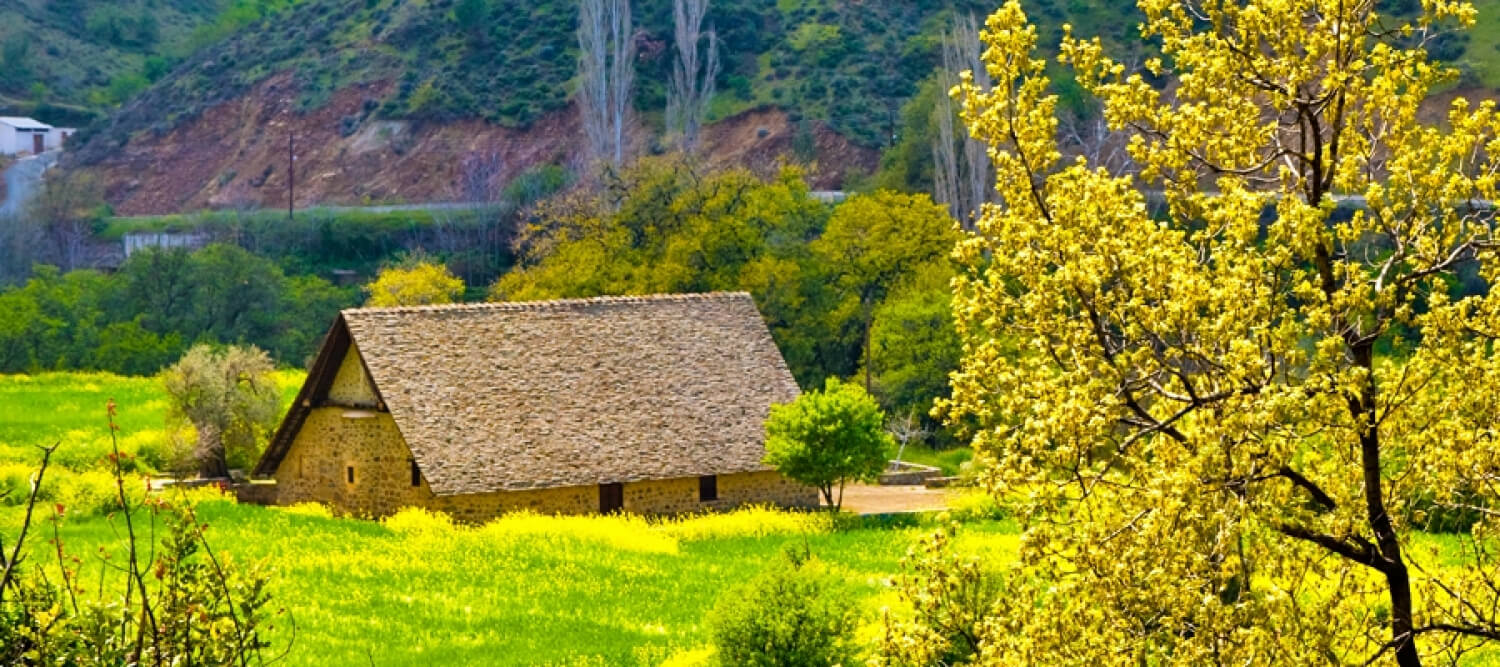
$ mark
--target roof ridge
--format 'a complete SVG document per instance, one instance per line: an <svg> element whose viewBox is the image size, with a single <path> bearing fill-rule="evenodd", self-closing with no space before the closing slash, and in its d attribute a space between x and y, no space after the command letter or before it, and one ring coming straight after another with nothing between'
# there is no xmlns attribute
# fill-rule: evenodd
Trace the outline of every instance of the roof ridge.
<svg viewBox="0 0 1500 667"><path fill-rule="evenodd" d="M708 292L638 295L610 295L590 297L508 302L492 302L384 307L364 307L344 309L340 312L347 315L428 313L435 312L500 311L530 311L580 307L598 305L629 304L686 301L704 301L746 298L752 296L746 291L715 291Z"/></svg>

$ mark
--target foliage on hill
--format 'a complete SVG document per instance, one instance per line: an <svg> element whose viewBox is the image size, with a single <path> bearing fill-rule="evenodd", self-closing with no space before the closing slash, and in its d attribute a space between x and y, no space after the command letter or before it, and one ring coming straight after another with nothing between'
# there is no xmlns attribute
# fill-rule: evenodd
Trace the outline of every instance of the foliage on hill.
<svg viewBox="0 0 1500 667"><path fill-rule="evenodd" d="M403 119L479 118L519 128L569 104L577 57L576 4L573 0L434 0L422 4L387 0L304 0L250 22L230 37L198 52L110 121L106 140L93 146L95 155L150 127L160 132L212 105L232 99L279 72L292 72L297 109L319 108L336 91L362 82L387 84L368 99L364 114ZM983 0L912 0L905 2L858 3L835 0L720 0L711 4L707 21L719 34L723 54L711 119L768 104L787 108L798 118L822 123L866 146L886 146L896 128L897 110L939 61L939 36L954 12L982 14L994 4ZM670 0L639 0L634 3L638 48L636 105L650 123L660 124L671 65L672 21ZM1042 13L1106 35L1112 41L1129 37L1134 9L1096 3L1041 0Z"/></svg>
<svg viewBox="0 0 1500 667"><path fill-rule="evenodd" d="M345 121L353 127L367 117L437 120L479 118L519 128L569 104L576 61L576 2L569 0L434 0L422 4L384 0L32 0L0 9L0 108L81 125L125 102L133 102L104 122L103 141L92 141L86 154L96 159L144 129L161 132L280 73L292 73L296 108L320 108L337 91L359 83L383 83L360 114ZM723 56L710 118L768 105L787 108L797 120L822 123L865 146L886 146L926 131L902 110L939 63L940 36L955 13L983 15L996 4L987 0L913 0L906 2L862 3L839 0L717 0L706 19L722 39ZM1146 47L1134 31L1140 17L1132 5L1094 0L1037 0L1029 3L1044 44L1055 43L1065 22L1081 35L1099 35L1138 66ZM636 105L650 124L660 124L671 63L671 0L637 0L635 10L639 50ZM1432 45L1435 57L1459 64L1467 85L1500 84L1500 53L1464 35L1444 35ZM1382 9L1397 16L1416 11L1415 0L1382 0ZM1500 0L1481 0L1481 17L1500 12ZM919 139L908 146L919 163L929 148Z"/></svg>
<svg viewBox="0 0 1500 667"><path fill-rule="evenodd" d="M0 5L0 101L7 97L17 102L5 104L9 112L34 114L60 124L78 124L92 119L97 111L126 100L166 74L174 62L198 46L206 45L237 29L247 15L256 15L288 3L282 0L31 0Z"/></svg>

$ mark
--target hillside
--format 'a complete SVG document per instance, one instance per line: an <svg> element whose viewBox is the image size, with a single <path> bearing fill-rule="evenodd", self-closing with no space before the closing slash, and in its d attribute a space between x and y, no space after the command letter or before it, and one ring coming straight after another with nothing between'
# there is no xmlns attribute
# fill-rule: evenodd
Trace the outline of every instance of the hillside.
<svg viewBox="0 0 1500 667"><path fill-rule="evenodd" d="M285 205L288 135L297 135L298 204L462 200L475 162L490 164L484 178L504 181L540 164L573 164L581 146L570 102L577 57L575 0L237 0L235 7L254 4L260 11L219 10L218 26L238 26L227 38L195 51L148 89L84 133L69 166L89 166L104 173L109 201L123 214L169 213L199 208ZM878 3L855 0L716 0L708 18L722 38L723 54L706 150L710 162L768 166L787 158L813 162L812 177L819 188L841 188L849 176L874 171L882 150L906 133L901 109L938 64L941 34L955 12L984 15L995 0L916 0ZM671 52L671 0L637 0L634 9L638 52L635 143L640 153L658 151ZM1028 4L1042 29L1041 44L1056 44L1063 22L1139 54L1133 3L1096 0L1037 0ZM1486 34L1447 36L1434 45L1434 53L1461 66L1465 90L1491 87L1500 76L1500 57ZM206 16L227 0L174 0L162 4L184 17ZM1481 19L1500 16L1500 0L1481 0ZM1388 12L1405 13L1416 7L1410 0L1386 0Z"/></svg>
<svg viewBox="0 0 1500 667"><path fill-rule="evenodd" d="M0 4L0 107L10 112L33 114L59 124L80 124L105 115L112 106L128 100L168 72L172 64L200 45L209 43L236 29L240 21L284 2L259 0L13 0Z"/></svg>
<svg viewBox="0 0 1500 667"><path fill-rule="evenodd" d="M526 127L567 103L576 63L576 1L436 0L421 3L392 0L308 0L298 6L252 23L234 37L198 53L116 118L108 134L118 143L121 134L192 118L213 104L237 97L277 73L291 73L297 89L296 110L311 111L327 105L335 92L354 85L384 82L391 85L373 100L378 115L395 120L478 118L510 127ZM984 13L992 3L969 0L919 0L897 3L870 3L841 0L721 0L713 4L709 19L722 39L724 53L717 112L724 117L753 106L775 103L830 122L839 131L873 147L885 142L890 107L908 96L937 60L936 40L948 9ZM634 4L639 54L637 108L649 114L663 107L671 44L671 0L643 0Z"/></svg>
<svg viewBox="0 0 1500 667"><path fill-rule="evenodd" d="M287 134L298 136L298 202L416 201L458 198L464 161L479 153L503 155L502 180L541 163L568 163L577 155L579 133L569 103L576 64L575 1L437 0L423 3L388 0L308 0L248 25L237 34L198 52L90 132L70 164L92 166L105 172L110 201L123 213L161 213L208 206L281 205L286 197ZM840 188L847 173L873 171L880 150L899 132L900 108L939 60L940 33L954 11L985 13L994 2L931 0L881 4L848 0L718 0L708 16L723 42L723 58L706 146L710 161L769 165L786 156L815 161L814 180L819 187ZM656 151L671 53L671 0L635 2L638 50L636 143L642 152ZM1040 11L1053 28L1071 13L1081 28L1126 38L1131 20L1121 11L1053 0Z"/></svg>

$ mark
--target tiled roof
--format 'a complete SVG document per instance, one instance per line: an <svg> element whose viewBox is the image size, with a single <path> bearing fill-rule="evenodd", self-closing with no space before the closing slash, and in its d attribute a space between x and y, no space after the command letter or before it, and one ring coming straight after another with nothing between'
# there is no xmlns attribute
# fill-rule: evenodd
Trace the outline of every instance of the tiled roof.
<svg viewBox="0 0 1500 667"><path fill-rule="evenodd" d="M799 391L750 296L741 292L709 294L345 310L340 318L434 493L444 495L582 485L764 470L764 420L771 404L792 400Z"/></svg>

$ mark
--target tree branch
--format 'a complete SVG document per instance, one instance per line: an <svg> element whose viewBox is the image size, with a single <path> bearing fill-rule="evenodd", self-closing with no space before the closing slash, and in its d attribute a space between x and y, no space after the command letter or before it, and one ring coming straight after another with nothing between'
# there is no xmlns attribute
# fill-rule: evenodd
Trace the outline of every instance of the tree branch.
<svg viewBox="0 0 1500 667"><path fill-rule="evenodd" d="M1388 563L1368 541L1358 537L1342 538L1315 532L1301 526L1286 524L1275 525L1276 530L1284 535L1320 546L1333 553L1355 562L1384 573Z"/></svg>

